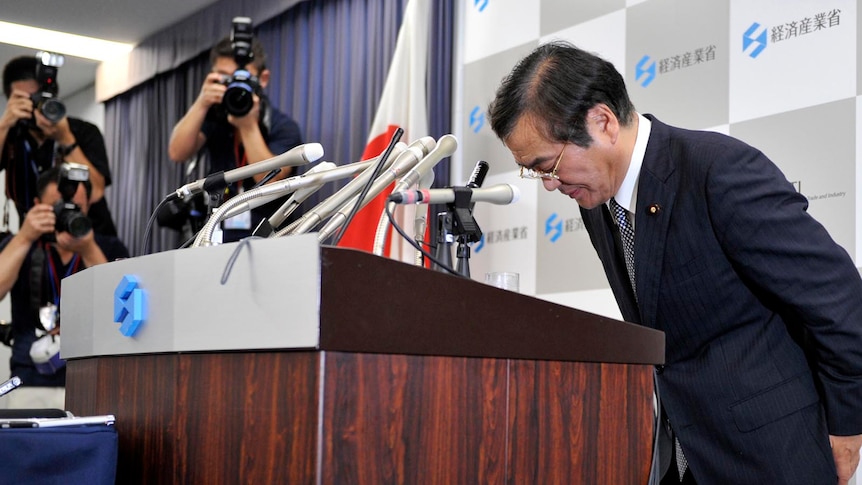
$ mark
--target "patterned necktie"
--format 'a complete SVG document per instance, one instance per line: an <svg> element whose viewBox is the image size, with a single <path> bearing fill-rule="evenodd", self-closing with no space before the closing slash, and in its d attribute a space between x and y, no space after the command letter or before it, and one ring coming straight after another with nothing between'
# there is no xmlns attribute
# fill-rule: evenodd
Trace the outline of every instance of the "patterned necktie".
<svg viewBox="0 0 862 485"><path fill-rule="evenodd" d="M613 213L615 221L619 229L623 245L623 249L626 265L632 288L636 292L634 261L634 228L629 219L629 211L619 205L615 199L611 198L609 201L609 205Z"/></svg>
<svg viewBox="0 0 862 485"><path fill-rule="evenodd" d="M677 468L680 482L682 482L685 472L687 468L687 461L684 454L682 450L678 439L675 439L675 453L677 461Z"/></svg>

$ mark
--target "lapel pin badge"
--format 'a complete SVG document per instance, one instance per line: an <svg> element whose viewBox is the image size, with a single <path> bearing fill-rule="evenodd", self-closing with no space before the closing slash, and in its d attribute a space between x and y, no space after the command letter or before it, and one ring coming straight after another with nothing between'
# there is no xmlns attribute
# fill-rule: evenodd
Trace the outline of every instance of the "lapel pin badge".
<svg viewBox="0 0 862 485"><path fill-rule="evenodd" d="M653 203L655 204L651 204L647 207L646 211L648 215L656 215L661 211L661 207L659 204Z"/></svg>

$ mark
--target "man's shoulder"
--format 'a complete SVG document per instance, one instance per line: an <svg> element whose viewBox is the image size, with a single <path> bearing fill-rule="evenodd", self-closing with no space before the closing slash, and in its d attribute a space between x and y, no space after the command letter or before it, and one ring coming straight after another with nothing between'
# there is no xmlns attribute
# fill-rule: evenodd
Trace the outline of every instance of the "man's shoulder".
<svg viewBox="0 0 862 485"><path fill-rule="evenodd" d="M648 153L664 149L678 156L694 153L709 153L713 157L728 158L737 157L742 153L747 153L757 149L741 140L719 131L700 129L692 129L673 126L662 122L652 115L644 115L651 120L650 138L648 148Z"/></svg>
<svg viewBox="0 0 862 485"><path fill-rule="evenodd" d="M82 119L69 116L67 117L70 127L70 129L75 130L77 129L82 130L95 130L99 131L99 128L95 124L88 121Z"/></svg>
<svg viewBox="0 0 862 485"><path fill-rule="evenodd" d="M273 125L294 125L298 126L298 124L292 117L273 106L270 106L270 113Z"/></svg>
<svg viewBox="0 0 862 485"><path fill-rule="evenodd" d="M94 238L97 244L109 261L121 258L129 258L130 254L126 246L118 237L104 234L95 233Z"/></svg>

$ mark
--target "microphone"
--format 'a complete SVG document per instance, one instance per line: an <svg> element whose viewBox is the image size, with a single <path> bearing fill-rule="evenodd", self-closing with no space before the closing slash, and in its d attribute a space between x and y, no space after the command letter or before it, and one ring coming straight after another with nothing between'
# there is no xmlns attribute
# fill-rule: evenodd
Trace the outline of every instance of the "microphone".
<svg viewBox="0 0 862 485"><path fill-rule="evenodd" d="M424 155L424 151L411 144L406 151L399 156L389 169L383 172L378 178L374 180L368 192L360 202L360 208L363 207L389 186L400 174L412 168L421 160ZM318 232L318 241L323 242L340 227L347 221L347 215L353 206L362 194L356 194L348 201L342 204L326 223Z"/></svg>
<svg viewBox="0 0 862 485"><path fill-rule="evenodd" d="M452 267L451 248L454 237L451 233L452 227L452 217L451 213L447 211L438 213L438 229L435 256L436 262L431 266L435 269L440 270L441 266ZM480 188L483 184L489 170L489 164L483 160L478 160L467 182L466 187L471 189ZM470 202L468 210L471 214L476 202ZM463 260L459 258L459 262Z"/></svg>
<svg viewBox="0 0 862 485"><path fill-rule="evenodd" d="M282 204L268 219L271 228L278 228L296 208L311 195L322 187L323 184L300 189L294 192L289 199ZM337 166L331 162L322 162L307 171L305 175L314 173L318 173L336 168Z"/></svg>
<svg viewBox="0 0 862 485"><path fill-rule="evenodd" d="M205 178L186 184L175 191L171 196L185 200L198 193L224 187L231 183L241 180L260 173L265 173L275 169L290 166L297 166L316 161L322 157L324 152L321 143L309 143L297 146L286 152L262 161L227 171L222 171L209 175Z"/></svg>
<svg viewBox="0 0 862 485"><path fill-rule="evenodd" d="M449 133L440 137L433 149L396 183L392 189L393 193L406 190L419 183L420 188L429 188L433 180L433 167L444 158L452 155L458 147L457 138ZM388 222L385 209L380 215L373 245L373 253L377 255L383 255L386 239L388 235ZM394 206L387 202L387 207L390 211L394 211ZM418 229L416 220L414 218L414 232Z"/></svg>
<svg viewBox="0 0 862 485"><path fill-rule="evenodd" d="M483 160L479 160L474 168L474 170L471 175L466 186L471 189L476 188L480 188L483 184L489 170L489 164ZM476 202L472 202L468 208L472 212Z"/></svg>
<svg viewBox="0 0 862 485"><path fill-rule="evenodd" d="M442 204L454 202L456 197L456 189L449 188L441 189L428 189L397 192L390 195L389 201L401 204ZM487 188L478 188L472 189L468 187L458 188L458 190L470 192L470 202L486 202L501 205L505 205L519 201L520 191L516 186L508 184L500 184Z"/></svg>
<svg viewBox="0 0 862 485"><path fill-rule="evenodd" d="M456 137L450 134L446 134L439 138L433 149L396 183L393 192L405 190L419 182L422 177L444 158L452 155L457 148L458 144Z"/></svg>
<svg viewBox="0 0 862 485"><path fill-rule="evenodd" d="M230 199L221 206L207 221L196 237L193 247L198 247L211 244L212 235L218 223L225 218L225 214L235 214L235 208L248 206L251 199L262 198L272 200L282 195L313 186L315 187L329 182L352 176L362 170L366 170L376 162L372 160L357 162L316 173L309 173L285 179L250 190Z"/></svg>
<svg viewBox="0 0 862 485"><path fill-rule="evenodd" d="M469 188L477 188L481 187L486 177L489 170L489 164L485 161L481 160L477 162L466 186Z"/></svg>
<svg viewBox="0 0 862 485"><path fill-rule="evenodd" d="M289 233L282 234L281 230L277 235L298 234L303 234L310 231L337 210L345 204L354 199L373 174L373 167L372 166L337 192L304 214L291 229ZM426 152L430 136L415 141L398 153L394 149L384 167L384 172L397 163L403 157L410 152L416 157L417 153L420 159ZM395 148L404 147L403 143L399 142Z"/></svg>

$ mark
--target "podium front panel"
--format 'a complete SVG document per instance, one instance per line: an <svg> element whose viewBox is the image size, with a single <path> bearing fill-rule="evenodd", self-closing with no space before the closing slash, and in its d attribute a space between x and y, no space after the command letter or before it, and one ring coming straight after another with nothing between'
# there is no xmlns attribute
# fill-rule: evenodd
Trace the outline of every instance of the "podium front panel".
<svg viewBox="0 0 862 485"><path fill-rule="evenodd" d="M320 248L314 233L290 238L254 239L245 242L198 248L177 250L117 261L87 269L63 280L61 306L63 337L61 354L63 358L167 352L266 349L316 348L319 342L320 274ZM124 336L114 318L117 287L126 276L135 276L145 294L146 318L133 336ZM220 283L227 269L226 283ZM236 250L235 260L228 266Z"/></svg>

